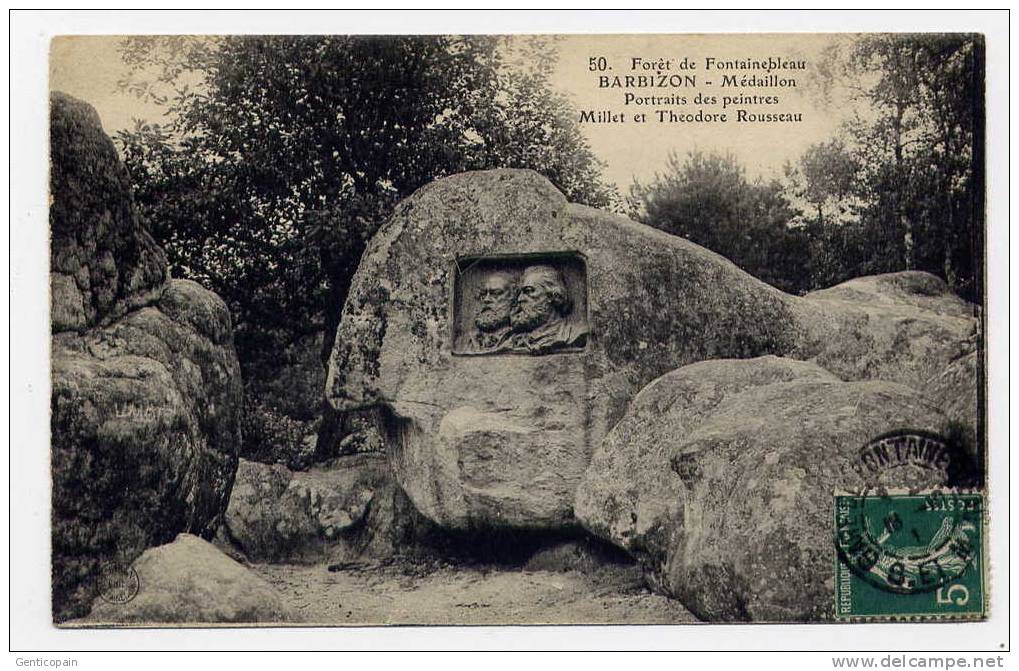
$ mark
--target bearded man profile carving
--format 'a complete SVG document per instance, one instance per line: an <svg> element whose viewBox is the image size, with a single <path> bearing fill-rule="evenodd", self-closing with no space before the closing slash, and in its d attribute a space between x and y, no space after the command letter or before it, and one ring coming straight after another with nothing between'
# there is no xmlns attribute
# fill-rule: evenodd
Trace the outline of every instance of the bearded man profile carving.
<svg viewBox="0 0 1019 671"><path fill-rule="evenodd" d="M515 349L536 353L546 353L558 349L584 345L588 331L586 326L572 324L568 319L572 310L572 302L569 297L565 283L559 271L548 265L535 265L525 269L520 280L510 319L513 333L511 340Z"/></svg>
<svg viewBox="0 0 1019 671"><path fill-rule="evenodd" d="M485 278L478 292L477 298L479 307L475 320L476 331L472 334L469 343L472 348L478 351L503 351L509 348L508 342L511 335L510 317L516 293L515 277L510 273L498 271Z"/></svg>
<svg viewBox="0 0 1019 671"><path fill-rule="evenodd" d="M474 322L476 329L470 336L469 345L477 353L493 353L510 352L536 354L545 354L564 349L583 347L590 330L584 322L571 319L574 306L561 272L551 265L533 265L524 269L518 280L511 272L495 271L483 280L477 294L478 309Z"/></svg>

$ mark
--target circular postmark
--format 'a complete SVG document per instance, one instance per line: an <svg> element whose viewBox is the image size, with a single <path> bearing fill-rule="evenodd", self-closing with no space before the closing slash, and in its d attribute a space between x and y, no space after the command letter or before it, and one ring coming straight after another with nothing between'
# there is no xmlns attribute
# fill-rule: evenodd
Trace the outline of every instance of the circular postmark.
<svg viewBox="0 0 1019 671"><path fill-rule="evenodd" d="M965 480L969 466L966 454L935 434L915 431L901 431L877 437L861 449L857 469L866 484L859 491L836 496L835 525L835 545L841 561L858 576L879 589L902 594L933 591L962 577L975 558L979 547L982 506L982 494L942 488Z"/></svg>
<svg viewBox="0 0 1019 671"><path fill-rule="evenodd" d="M136 597L140 588L140 579L134 568L128 565L115 562L103 564L100 570L97 580L98 596L105 601L112 604L126 604Z"/></svg>
<svg viewBox="0 0 1019 671"><path fill-rule="evenodd" d="M979 485L979 474L972 459L965 449L955 441L928 431L916 430L899 430L879 435L871 440L859 450L853 467L866 484L865 488L878 489L885 487L906 487L911 489L947 487L971 487Z"/></svg>
<svg viewBox="0 0 1019 671"><path fill-rule="evenodd" d="M977 555L982 497L978 494L935 491L927 493L891 493L887 491L868 491L856 496L839 497L836 515L836 546L841 558L852 571L875 587L897 593L911 593L935 590L962 577Z"/></svg>

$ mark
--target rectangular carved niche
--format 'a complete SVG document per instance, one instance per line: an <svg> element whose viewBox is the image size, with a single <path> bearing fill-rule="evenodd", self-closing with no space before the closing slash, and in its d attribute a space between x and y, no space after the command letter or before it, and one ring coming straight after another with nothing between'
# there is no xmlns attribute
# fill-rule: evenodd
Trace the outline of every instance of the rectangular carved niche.
<svg viewBox="0 0 1019 671"><path fill-rule="evenodd" d="M463 355L485 355L508 354L538 355L583 351L590 336L588 318L586 261L578 252L550 252L531 254L472 256L458 258L454 270L453 313L453 353Z"/></svg>

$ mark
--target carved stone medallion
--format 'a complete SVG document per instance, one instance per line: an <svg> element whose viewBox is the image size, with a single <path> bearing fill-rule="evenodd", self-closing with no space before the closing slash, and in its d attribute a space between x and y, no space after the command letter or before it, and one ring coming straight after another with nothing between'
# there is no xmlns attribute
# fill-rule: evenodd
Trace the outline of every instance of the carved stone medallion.
<svg viewBox="0 0 1019 671"><path fill-rule="evenodd" d="M461 257L457 260L453 301L453 352L465 355L516 354L536 355L583 350L590 332L587 316L586 262L580 253L557 252L555 253Z"/></svg>

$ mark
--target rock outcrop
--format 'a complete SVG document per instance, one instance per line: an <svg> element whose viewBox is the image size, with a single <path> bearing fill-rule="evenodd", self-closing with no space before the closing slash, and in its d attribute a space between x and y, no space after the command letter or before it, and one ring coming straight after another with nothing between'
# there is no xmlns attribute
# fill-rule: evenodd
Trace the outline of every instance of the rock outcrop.
<svg viewBox="0 0 1019 671"><path fill-rule="evenodd" d="M419 514L392 480L384 454L363 454L340 457L302 472L292 472L281 465L268 465L241 460L231 498L224 519L224 526L229 538L250 561L327 562L339 563L383 561L398 555L414 555L417 550L416 541L423 540L435 526Z"/></svg>
<svg viewBox="0 0 1019 671"><path fill-rule="evenodd" d="M365 253L349 294L330 364L326 395L339 411L382 403L388 432L387 444L398 481L423 514L454 530L490 525L557 529L573 524L572 496L595 446L620 417L634 394L651 379L687 362L722 356L749 356L796 347L788 324L794 320L788 296L751 278L720 257L686 241L590 208L570 204L549 182L531 171L504 170L457 175L426 186L400 205ZM539 254L543 252L575 252L585 258L587 311L593 334L583 351L543 355L455 356L450 298L460 259L467 255Z"/></svg>
<svg viewBox="0 0 1019 671"><path fill-rule="evenodd" d="M980 407L981 400L979 390L983 381L978 351L972 351L954 360L946 367L936 373L928 382L926 386L927 394L936 405L944 411L949 418L959 423L976 429L979 425Z"/></svg>
<svg viewBox="0 0 1019 671"><path fill-rule="evenodd" d="M242 387L229 314L223 300L191 281L169 280L165 259L135 214L126 174L93 109L80 101L55 93L52 102L52 309L51 376L53 615L59 621L82 615L96 595L96 579L102 566L112 562L128 564L147 547L169 542L180 532L211 536L227 504L237 462Z"/></svg>
<svg viewBox="0 0 1019 671"><path fill-rule="evenodd" d="M970 307L949 294L940 280L919 272L863 279L803 298L787 295L747 275L726 259L690 242L612 214L569 203L548 181L531 171L497 170L457 175L431 183L404 201L371 241L352 282L330 362L325 394L338 412L380 406L387 434L385 440L398 482L421 512L444 527L463 530L486 526L555 529L574 525L573 496L593 453L644 386L669 371L704 360L774 355L816 361L841 380L881 379L919 388L956 356L974 325ZM524 317L483 325L511 284L539 280L561 323L538 338Z"/></svg>
<svg viewBox="0 0 1019 671"><path fill-rule="evenodd" d="M136 592L133 597L129 592L117 599L98 598L87 617L75 623L87 625L108 624L138 624L265 623L294 621L294 614L288 611L279 592L260 576L224 554L207 541L189 534L181 534L171 543L146 550L131 566L133 573L124 577L135 584L126 588Z"/></svg>
<svg viewBox="0 0 1019 671"><path fill-rule="evenodd" d="M753 388L792 381L836 383L839 379L814 364L771 356L744 360L713 360L686 366L656 379L636 396L627 414L599 446L577 494L576 510L588 530L634 554L664 554L667 548L667 537L674 518L681 517L686 487L672 468L672 459L682 441L726 400Z"/></svg>
<svg viewBox="0 0 1019 671"><path fill-rule="evenodd" d="M626 415L601 444L577 493L576 515L591 532L614 543L638 558L656 589L677 598L699 618L714 621L820 621L833 617L833 496L836 491L860 491L874 483L860 466L860 449L877 436L899 429L944 433L947 418L921 394L903 385L882 381L842 381L814 364L773 357L755 359L710 361L683 367L654 381L637 396ZM955 466L936 469L908 466L881 473L880 484L886 487L945 486L966 470L957 451Z"/></svg>
<svg viewBox="0 0 1019 671"><path fill-rule="evenodd" d="M51 118L50 131L51 153L50 191L53 198L50 208L51 252L50 256L51 326L53 332L77 330L108 323L133 309L153 304L158 300L169 279L165 255L140 222L131 200L128 174L118 157L113 143L103 130L98 115L92 107L70 96L55 91L51 97Z"/></svg>
<svg viewBox="0 0 1019 671"><path fill-rule="evenodd" d="M804 329L807 334L795 356L810 359L845 380L880 379L905 384L925 393L934 393L933 382L953 361L976 350L978 322L976 307L953 295L943 280L927 273L916 271L902 272L857 278L831 288L807 294L801 301Z"/></svg>

